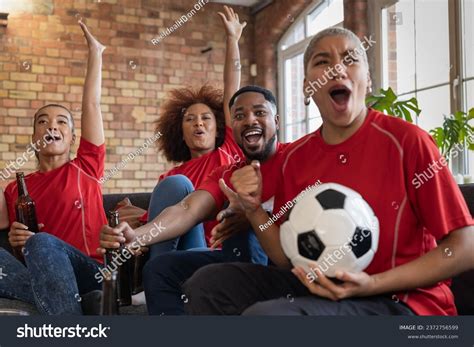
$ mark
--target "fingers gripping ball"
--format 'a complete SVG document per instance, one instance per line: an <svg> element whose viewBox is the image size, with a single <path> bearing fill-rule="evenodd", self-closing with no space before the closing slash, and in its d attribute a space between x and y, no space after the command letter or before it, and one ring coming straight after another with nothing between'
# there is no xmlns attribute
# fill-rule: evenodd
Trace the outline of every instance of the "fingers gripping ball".
<svg viewBox="0 0 474 347"><path fill-rule="evenodd" d="M290 212L288 220L282 225L280 232L281 242L283 250L294 266L301 266L307 273L311 273L317 278L315 272L317 268L328 277L334 277L337 270L355 272L360 272L367 268L371 262L377 250L379 237L379 222L371 208L361 195L349 188L335 183L327 183L300 195Z"/></svg>

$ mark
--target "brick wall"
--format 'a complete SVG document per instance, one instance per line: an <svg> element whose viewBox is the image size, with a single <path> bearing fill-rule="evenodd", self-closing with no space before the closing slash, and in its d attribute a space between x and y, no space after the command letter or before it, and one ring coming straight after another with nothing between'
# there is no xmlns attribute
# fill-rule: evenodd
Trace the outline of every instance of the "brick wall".
<svg viewBox="0 0 474 347"><path fill-rule="evenodd" d="M104 54L102 104L107 150L107 160L106 169L111 169L143 144L145 140L153 135L153 122L157 119L160 105L168 90L186 85L199 86L206 82L221 87L225 47L225 35L216 11L222 9L222 5L208 3L180 28L155 46L149 41L192 9L197 0L151 0L135 1L104 0L100 1L57 1L50 1L50 7L39 6L29 13L14 12L9 15L7 27L0 27L0 170L23 153L32 133L32 117L36 109L48 102L60 103L72 109L78 131L82 93L82 86L85 74L87 50L86 44L75 18L83 17L91 30L107 48ZM150 191L154 186L159 175L171 166L157 152L155 148L150 148L145 155L136 158L104 185L104 192ZM241 40L243 84L249 84L249 68L253 42L253 28L248 9L236 7L241 19L250 22ZM27 172L35 170L37 162L33 159L21 168ZM201 54L201 50L210 47L211 51ZM0 186L5 186L7 182L0 179Z"/></svg>
<svg viewBox="0 0 474 347"><path fill-rule="evenodd" d="M344 0L344 27L353 31L361 38L368 34L369 29L368 20L368 4L367 0Z"/></svg>
<svg viewBox="0 0 474 347"><path fill-rule="evenodd" d="M225 47L225 34L216 13L223 6L219 4L208 3L180 28L155 46L149 41L175 22L180 17L190 11L197 0L111 0L93 1L48 0L34 2L28 13L11 12L7 27L0 27L0 170L23 153L32 133L32 117L36 109L48 102L62 103L72 110L79 130L80 105L87 52L86 45L76 21L79 16L84 18L91 30L107 47L104 54L102 104L107 150L106 169L112 169L153 135L153 123L159 115L159 107L168 90L186 85L199 86L206 82L222 87L222 76ZM276 0L272 4L251 18L249 9L236 7L241 19L249 22L241 41L242 69L242 84L256 83L277 92L277 43L301 12L311 3L307 0ZM137 157L105 184L104 192L152 191L158 176L172 166L159 156L154 148L149 148L145 155ZM367 0L344 0L346 15L345 25L363 36L366 32ZM253 62L257 64L258 75L255 81L250 76L250 66ZM27 172L35 170L36 160L30 160L22 169ZM212 51L205 53L200 52L210 46ZM0 179L0 188L8 183Z"/></svg>

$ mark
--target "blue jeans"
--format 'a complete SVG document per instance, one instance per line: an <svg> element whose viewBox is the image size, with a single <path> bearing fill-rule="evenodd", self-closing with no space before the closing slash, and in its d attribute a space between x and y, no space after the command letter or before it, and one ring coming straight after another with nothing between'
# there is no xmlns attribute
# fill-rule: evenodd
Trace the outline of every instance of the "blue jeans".
<svg viewBox="0 0 474 347"><path fill-rule="evenodd" d="M165 209L178 203L195 190L191 181L185 175L174 175L161 180L155 187L151 197L148 213L148 223L157 216ZM150 259L162 254L172 251L181 250L186 250L194 248L203 248L207 247L204 232L203 224L201 223L192 228L184 235L165 241L154 244L150 247Z"/></svg>
<svg viewBox="0 0 474 347"><path fill-rule="evenodd" d="M149 260L145 266L143 273L145 293L146 297L148 312L151 315L183 315L185 312L185 306L188 301L180 286L198 270L206 265L230 262L249 262L263 265L267 265L268 259L260 245L253 230L248 231L240 233L224 241L222 250L202 250L178 251L166 253Z"/></svg>
<svg viewBox="0 0 474 347"><path fill-rule="evenodd" d="M25 266L4 249L0 249L0 262L3 272L8 275L0 279L0 296L23 301L35 305L41 314L56 315L64 314L75 315L82 315L81 300L81 295L102 288L95 276L101 265L75 248L52 235L45 232L41 232L29 238L24 247Z"/></svg>

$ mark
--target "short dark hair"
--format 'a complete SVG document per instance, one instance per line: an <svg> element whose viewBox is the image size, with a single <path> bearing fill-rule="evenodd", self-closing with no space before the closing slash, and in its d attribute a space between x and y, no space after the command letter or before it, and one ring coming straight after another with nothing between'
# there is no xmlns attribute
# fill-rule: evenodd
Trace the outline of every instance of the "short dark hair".
<svg viewBox="0 0 474 347"><path fill-rule="evenodd" d="M50 103L52 104L48 104L41 107L35 112L34 117L33 125L33 129L35 132L36 119L39 112L45 108L50 107L58 107L62 108L68 112L70 116L72 133L74 134L75 131L74 120L72 113L68 108L62 105L58 104Z"/></svg>
<svg viewBox="0 0 474 347"><path fill-rule="evenodd" d="M244 93L249 92L254 92L262 94L266 100L272 104L275 108L275 114L277 109L277 104L276 99L272 92L269 90L265 88L258 86L254 85L250 85L241 88L232 96L229 102L229 108L232 108L233 104L234 104L237 97Z"/></svg>

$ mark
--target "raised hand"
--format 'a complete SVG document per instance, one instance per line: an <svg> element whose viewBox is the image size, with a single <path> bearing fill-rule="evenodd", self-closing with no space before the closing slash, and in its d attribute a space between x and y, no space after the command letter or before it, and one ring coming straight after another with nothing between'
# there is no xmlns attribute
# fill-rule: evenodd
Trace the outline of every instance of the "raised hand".
<svg viewBox="0 0 474 347"><path fill-rule="evenodd" d="M82 134L82 138L97 146L102 145L105 141L100 103L101 105L102 61L102 53L106 47L99 42L89 31L86 25L82 21L78 21L80 26L88 43L89 51L87 65L87 71L83 89L81 125Z"/></svg>
<svg viewBox="0 0 474 347"><path fill-rule="evenodd" d="M78 21L79 24L83 32L87 42L90 51L92 51L96 52L100 54L105 50L106 46L102 45L90 32L87 27L82 21Z"/></svg>
<svg viewBox="0 0 474 347"><path fill-rule="evenodd" d="M224 13L218 11L218 15L220 16L226 31L227 37L232 38L239 40L243 31L247 24L247 22L240 23L238 14L236 14L232 8L224 5Z"/></svg>

